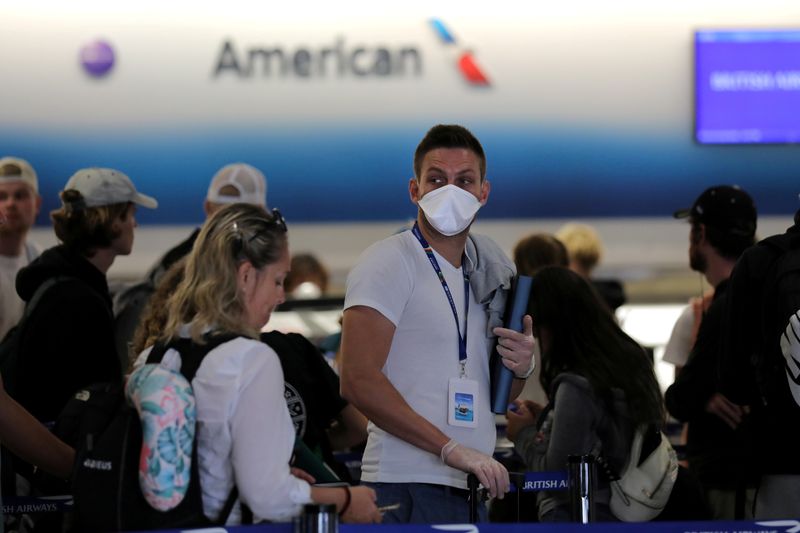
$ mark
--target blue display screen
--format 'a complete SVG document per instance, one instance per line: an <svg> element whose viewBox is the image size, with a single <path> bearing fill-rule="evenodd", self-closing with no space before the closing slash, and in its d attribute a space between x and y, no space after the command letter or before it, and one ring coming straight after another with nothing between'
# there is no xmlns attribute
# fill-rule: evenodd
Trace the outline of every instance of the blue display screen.
<svg viewBox="0 0 800 533"><path fill-rule="evenodd" d="M800 143L800 30L744 31L727 30L723 31L698 31L695 35L695 70L696 100L695 133L697 141L704 144Z"/></svg>

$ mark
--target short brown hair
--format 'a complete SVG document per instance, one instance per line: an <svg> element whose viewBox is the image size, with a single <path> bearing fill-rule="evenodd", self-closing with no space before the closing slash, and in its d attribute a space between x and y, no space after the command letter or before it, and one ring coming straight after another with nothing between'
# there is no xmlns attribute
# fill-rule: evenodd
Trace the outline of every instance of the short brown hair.
<svg viewBox="0 0 800 533"><path fill-rule="evenodd" d="M552 235L544 233L534 233L520 240L514 248L513 255L518 274L522 275L531 276L541 269L547 266L568 266L569 261L566 248L562 242Z"/></svg>
<svg viewBox="0 0 800 533"><path fill-rule="evenodd" d="M419 181L421 170L422 162L426 154L438 148L461 148L470 150L480 159L480 166L481 182L485 178L486 172L486 159L484 151L478 139L465 127L458 125L444 125L440 124L431 128L420 142L416 149L414 156L414 168L415 176Z"/></svg>
<svg viewBox="0 0 800 533"><path fill-rule="evenodd" d="M125 220L131 202L126 202L96 207L86 207L83 201L83 196L76 190L70 189L61 192L62 208L51 211L50 215L56 235L61 242L69 248L87 257L92 257L97 249L110 246L113 240L119 236L121 232L114 230L113 225L117 219Z"/></svg>

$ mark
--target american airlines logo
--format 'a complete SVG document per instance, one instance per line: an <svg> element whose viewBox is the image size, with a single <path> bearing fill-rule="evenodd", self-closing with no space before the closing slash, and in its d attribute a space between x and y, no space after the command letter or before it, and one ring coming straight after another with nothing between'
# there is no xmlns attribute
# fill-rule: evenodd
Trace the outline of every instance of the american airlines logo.
<svg viewBox="0 0 800 533"><path fill-rule="evenodd" d="M328 44L316 47L300 46L288 48L279 44L239 46L230 38L223 41L213 72L213 78L232 75L241 78L285 78L289 77L308 78L346 77L373 78L420 76L422 72L422 56L417 47L410 45L392 47L385 45L369 45L362 43L350 44L341 35Z"/></svg>
<svg viewBox="0 0 800 533"><path fill-rule="evenodd" d="M444 46L455 50L456 54L456 65L461 74L468 83L479 86L489 86L490 82L484 71L478 64L474 56L472 51L461 45L441 19L433 18L430 22L435 32Z"/></svg>

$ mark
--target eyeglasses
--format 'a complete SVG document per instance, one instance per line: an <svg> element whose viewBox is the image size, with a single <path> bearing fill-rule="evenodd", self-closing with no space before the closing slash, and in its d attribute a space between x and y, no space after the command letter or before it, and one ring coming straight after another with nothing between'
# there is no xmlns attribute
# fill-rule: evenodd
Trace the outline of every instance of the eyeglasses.
<svg viewBox="0 0 800 533"><path fill-rule="evenodd" d="M232 226L232 230L234 234L234 241L233 246L234 256L239 258L246 247L262 233L256 230L251 236L245 236L244 232L235 221ZM270 220L262 219L259 220L265 228L273 227L284 233L288 232L285 219L277 208L273 208L271 214Z"/></svg>

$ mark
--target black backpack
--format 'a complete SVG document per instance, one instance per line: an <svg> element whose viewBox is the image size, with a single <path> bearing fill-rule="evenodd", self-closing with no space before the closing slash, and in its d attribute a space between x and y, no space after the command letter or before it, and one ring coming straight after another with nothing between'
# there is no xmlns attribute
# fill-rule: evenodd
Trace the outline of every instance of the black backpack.
<svg viewBox="0 0 800 533"><path fill-rule="evenodd" d="M46 280L38 286L31 298L26 304L23 314L18 323L8 331L0 344L0 373L2 377L5 390L12 398L17 397L18 390L19 362L19 353L27 322L42 298L49 289L63 281L77 279L67 276L56 276ZM4 446L0 450L0 486L3 494L7 496L17 496L17 474L31 481L33 474L33 468L22 460L17 458Z"/></svg>
<svg viewBox="0 0 800 533"><path fill-rule="evenodd" d="M766 276L764 290L761 297L762 343L755 356L756 379L763 402L782 409L799 407L792 398L787 381L787 363L781 351L780 341L791 316L800 310L800 233L783 233L765 239L758 244L772 250L775 258Z"/></svg>
<svg viewBox="0 0 800 533"><path fill-rule="evenodd" d="M114 324L114 336L117 348L117 353L123 368L127 367L130 360L129 346L132 341L148 303L154 292L156 286L152 278L148 277L141 281L127 287L116 294L113 300Z"/></svg>
<svg viewBox="0 0 800 533"><path fill-rule="evenodd" d="M67 276L56 276L46 280L38 286L31 298L26 304L23 314L18 323L8 331L0 344L0 371L6 391L10 396L15 397L16 391L18 368L18 356L27 321L37 307L40 300L50 288L63 281L77 279Z"/></svg>
<svg viewBox="0 0 800 533"><path fill-rule="evenodd" d="M166 513L155 509L147 503L139 488L138 471L139 457L142 444L142 430L137 410L125 402L123 385L99 384L78 392L61 413L54 432L77 449L72 481L75 530L83 532L182 528L224 524L228 517L238 496L238 490L234 487L216 522L208 519L203 512L202 497L198 466L197 433L193 443L191 472L187 493L179 505ZM150 352L147 363L159 363L167 349L174 348L181 354L181 372L190 383L206 354L219 345L236 337L235 335L207 337L205 344L197 344L188 339L175 340L166 345L157 343Z"/></svg>

